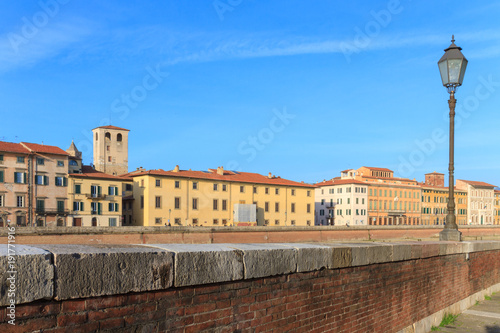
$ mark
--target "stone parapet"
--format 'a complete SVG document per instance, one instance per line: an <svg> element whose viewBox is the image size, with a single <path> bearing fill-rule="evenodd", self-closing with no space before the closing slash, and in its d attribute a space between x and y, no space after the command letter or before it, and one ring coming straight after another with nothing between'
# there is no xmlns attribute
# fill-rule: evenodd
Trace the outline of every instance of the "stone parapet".
<svg viewBox="0 0 500 333"><path fill-rule="evenodd" d="M382 243L327 243L323 244L285 243L263 244L196 244L114 245L89 246L73 245L39 245L31 246L17 245L13 254L9 253L6 245L0 245L0 306L9 305L8 291L11 284L16 287L15 304L27 303L44 299L64 300L170 289L168 288L202 285L317 271L324 269L346 268L451 255L463 255L468 257L471 253L500 250L500 241L474 241L470 242L404 242ZM10 278L13 269L16 273L14 284Z"/></svg>

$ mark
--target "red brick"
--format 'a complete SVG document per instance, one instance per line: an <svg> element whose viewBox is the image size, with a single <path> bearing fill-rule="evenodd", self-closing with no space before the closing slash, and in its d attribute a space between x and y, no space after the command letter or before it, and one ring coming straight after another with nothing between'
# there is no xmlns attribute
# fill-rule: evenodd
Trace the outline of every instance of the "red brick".
<svg viewBox="0 0 500 333"><path fill-rule="evenodd" d="M68 301L63 301L61 307L61 312L63 313L84 311L85 309L85 300L66 300Z"/></svg>
<svg viewBox="0 0 500 333"><path fill-rule="evenodd" d="M125 326L125 320L122 318L114 318L110 319L107 319L99 322L99 329L101 330L110 329L121 328Z"/></svg>
<svg viewBox="0 0 500 333"><path fill-rule="evenodd" d="M34 317L40 317L59 313L60 309L60 303L48 303L44 302L43 304L36 304L20 305L16 306L16 319L20 319Z"/></svg>
<svg viewBox="0 0 500 333"><path fill-rule="evenodd" d="M127 297L124 295L119 295L115 296L104 296L97 298L86 299L86 309L89 310L97 310L105 308L116 307L120 306L126 303Z"/></svg>
<svg viewBox="0 0 500 333"><path fill-rule="evenodd" d="M96 311L94 311L88 312L88 317L89 321L99 321L104 319L111 318L123 317L131 314L135 311L134 305L128 305L130 306L116 308L112 308Z"/></svg>
<svg viewBox="0 0 500 333"><path fill-rule="evenodd" d="M88 313L84 312L86 313L80 313L62 314L57 317L57 323L59 327L63 327L81 324L87 322L88 320Z"/></svg>

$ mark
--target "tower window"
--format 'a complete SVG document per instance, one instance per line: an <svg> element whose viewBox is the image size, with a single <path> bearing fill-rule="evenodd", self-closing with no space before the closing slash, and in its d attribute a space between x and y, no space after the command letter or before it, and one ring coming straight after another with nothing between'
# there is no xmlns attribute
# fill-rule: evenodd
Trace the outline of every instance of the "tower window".
<svg viewBox="0 0 500 333"><path fill-rule="evenodd" d="M111 136L109 132L106 132L105 134L105 138L110 140L111 138Z"/></svg>
<svg viewBox="0 0 500 333"><path fill-rule="evenodd" d="M119 134L117 134L117 141L120 142L122 141L122 136L119 132Z"/></svg>

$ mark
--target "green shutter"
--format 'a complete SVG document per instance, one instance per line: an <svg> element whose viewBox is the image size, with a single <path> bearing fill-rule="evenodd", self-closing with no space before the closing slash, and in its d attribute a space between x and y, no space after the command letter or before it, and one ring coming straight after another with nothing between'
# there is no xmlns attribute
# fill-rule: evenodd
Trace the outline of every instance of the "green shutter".
<svg viewBox="0 0 500 333"><path fill-rule="evenodd" d="M98 203L98 215L101 215L102 211L102 204L100 203Z"/></svg>
<svg viewBox="0 0 500 333"><path fill-rule="evenodd" d="M49 184L49 180L48 176L43 176L43 183L44 185L48 185Z"/></svg>
<svg viewBox="0 0 500 333"><path fill-rule="evenodd" d="M102 194L101 190L101 186L97 186L97 195L100 196L101 196L101 192Z"/></svg>
<svg viewBox="0 0 500 333"><path fill-rule="evenodd" d="M108 188L108 195L112 195L113 194L112 191L113 188L110 186Z"/></svg>
<svg viewBox="0 0 500 333"><path fill-rule="evenodd" d="M25 173L23 173L23 183L26 184L27 182L27 174Z"/></svg>
<svg viewBox="0 0 500 333"><path fill-rule="evenodd" d="M115 195L119 195L118 188L119 187L115 187Z"/></svg>
<svg viewBox="0 0 500 333"><path fill-rule="evenodd" d="M84 211L84 204L82 201L80 204L80 211Z"/></svg>
<svg viewBox="0 0 500 333"><path fill-rule="evenodd" d="M63 177L63 186L65 186L66 188L67 184L67 178L65 177Z"/></svg>
<svg viewBox="0 0 500 333"><path fill-rule="evenodd" d="M117 203L115 203L115 210L113 211L118 212L119 210L119 204Z"/></svg>
<svg viewBox="0 0 500 333"><path fill-rule="evenodd" d="M4 171L0 171L0 182L4 182Z"/></svg>
<svg viewBox="0 0 500 333"><path fill-rule="evenodd" d="M113 203L109 203L108 206L108 211L112 212L113 210Z"/></svg>
<svg viewBox="0 0 500 333"><path fill-rule="evenodd" d="M81 186L80 184L76 184L75 187L75 192L76 194L80 194L81 192Z"/></svg>

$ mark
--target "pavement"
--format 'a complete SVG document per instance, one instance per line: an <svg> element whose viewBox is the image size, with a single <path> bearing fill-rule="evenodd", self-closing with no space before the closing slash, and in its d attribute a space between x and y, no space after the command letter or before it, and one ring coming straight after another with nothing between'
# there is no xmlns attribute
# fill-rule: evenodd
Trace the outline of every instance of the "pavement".
<svg viewBox="0 0 500 333"><path fill-rule="evenodd" d="M459 315L453 324L444 327L440 327L436 332L456 333L474 332L472 333L500 333L500 292L491 296L491 300L484 300L473 306Z"/></svg>

